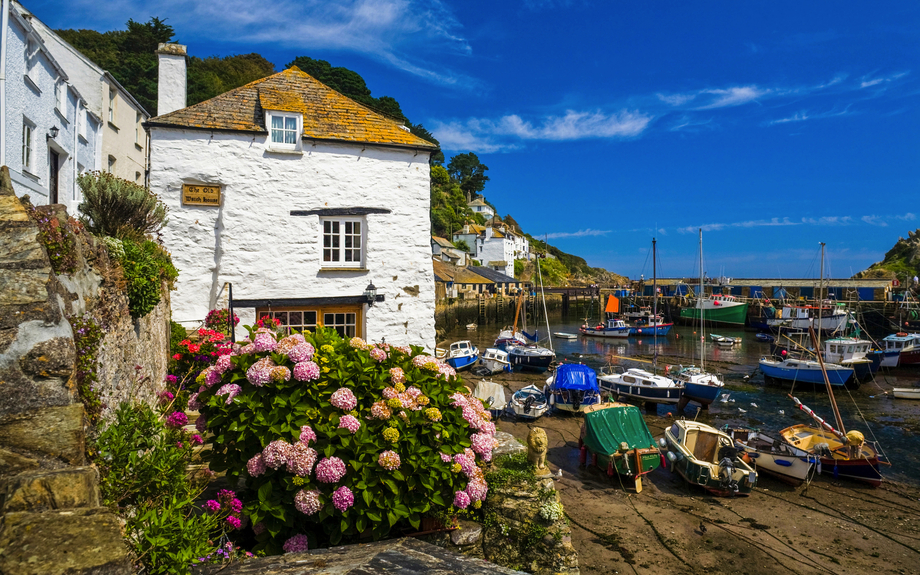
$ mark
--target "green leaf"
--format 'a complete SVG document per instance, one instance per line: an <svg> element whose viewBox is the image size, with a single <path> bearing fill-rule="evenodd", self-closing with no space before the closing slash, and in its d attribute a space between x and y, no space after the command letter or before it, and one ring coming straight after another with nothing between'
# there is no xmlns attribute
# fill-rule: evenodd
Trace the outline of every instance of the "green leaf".
<svg viewBox="0 0 920 575"><path fill-rule="evenodd" d="M367 490L363 490L362 492L362 496L366 505L370 506L371 503L373 499L372 494Z"/></svg>
<svg viewBox="0 0 920 575"><path fill-rule="evenodd" d="M272 492L272 484L270 481L266 481L263 485L259 487L258 492L258 497L260 502L267 502L271 496Z"/></svg>

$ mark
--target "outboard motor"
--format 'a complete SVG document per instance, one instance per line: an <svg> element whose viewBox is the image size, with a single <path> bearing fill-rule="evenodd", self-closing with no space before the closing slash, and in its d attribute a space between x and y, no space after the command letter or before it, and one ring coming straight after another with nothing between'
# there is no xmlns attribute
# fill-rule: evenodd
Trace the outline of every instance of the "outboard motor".
<svg viewBox="0 0 920 575"><path fill-rule="evenodd" d="M530 396L523 402L523 410L524 414L529 414L533 405L535 401L535 396Z"/></svg>
<svg viewBox="0 0 920 575"><path fill-rule="evenodd" d="M720 460L718 467L718 473L721 488L736 493L740 490L738 484L733 478L735 468L734 464L738 455L738 450L730 446L723 446L718 453Z"/></svg>
<svg viewBox="0 0 920 575"><path fill-rule="evenodd" d="M573 392L572 396L573 410L577 412L579 408L584 399L584 391L579 390Z"/></svg>

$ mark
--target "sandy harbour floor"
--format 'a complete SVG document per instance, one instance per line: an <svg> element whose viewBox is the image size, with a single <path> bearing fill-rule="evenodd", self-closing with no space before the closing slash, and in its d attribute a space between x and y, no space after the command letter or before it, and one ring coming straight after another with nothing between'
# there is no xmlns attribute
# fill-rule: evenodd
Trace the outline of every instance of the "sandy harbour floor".
<svg viewBox="0 0 920 575"><path fill-rule="evenodd" d="M660 467L645 478L642 493L636 494L630 481L624 486L618 476L608 477L603 469L579 466L578 440L582 417L567 415L553 415L530 422L501 418L497 427L524 441L531 425L545 428L549 440L548 461L552 470L563 469L563 475L556 483L572 528L572 536L582 574L634 573L639 574L856 574L879 573L920 574L920 487L887 481L877 488L823 475L807 486L791 487L762 473L751 497L725 498L711 496L700 488L689 486L680 476ZM515 374L500 378L508 390L513 391L532 383L542 387L546 374ZM646 422L657 440L673 419L646 414ZM464 381L472 388L480 378L464 373Z"/></svg>

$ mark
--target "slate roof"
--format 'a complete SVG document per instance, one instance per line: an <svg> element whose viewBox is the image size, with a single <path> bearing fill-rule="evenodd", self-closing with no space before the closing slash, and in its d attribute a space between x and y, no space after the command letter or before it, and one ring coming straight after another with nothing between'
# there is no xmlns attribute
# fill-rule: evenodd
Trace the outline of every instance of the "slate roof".
<svg viewBox="0 0 920 575"><path fill-rule="evenodd" d="M444 238L436 236L432 236L432 241L443 248L454 248L453 244L448 240Z"/></svg>
<svg viewBox="0 0 920 575"><path fill-rule="evenodd" d="M395 145L423 149L437 149L436 145L410 133L403 126L333 90L296 67L250 83L205 101L149 120L147 126L193 129L251 132L266 134L264 110L301 113L303 117L303 137L307 139L346 141L360 143Z"/></svg>
<svg viewBox="0 0 920 575"><path fill-rule="evenodd" d="M490 280L495 283L503 284L508 283L526 283L521 280L510 277L502 273L486 267L476 266L471 266L469 269L478 274Z"/></svg>

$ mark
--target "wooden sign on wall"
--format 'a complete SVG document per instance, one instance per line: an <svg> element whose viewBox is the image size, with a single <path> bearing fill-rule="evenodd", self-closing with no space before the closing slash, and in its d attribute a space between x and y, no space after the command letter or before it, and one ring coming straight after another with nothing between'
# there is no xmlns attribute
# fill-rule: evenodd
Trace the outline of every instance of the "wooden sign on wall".
<svg viewBox="0 0 920 575"><path fill-rule="evenodd" d="M182 184L182 203L185 205L193 205L219 207L221 199L221 190L220 186L195 185Z"/></svg>

